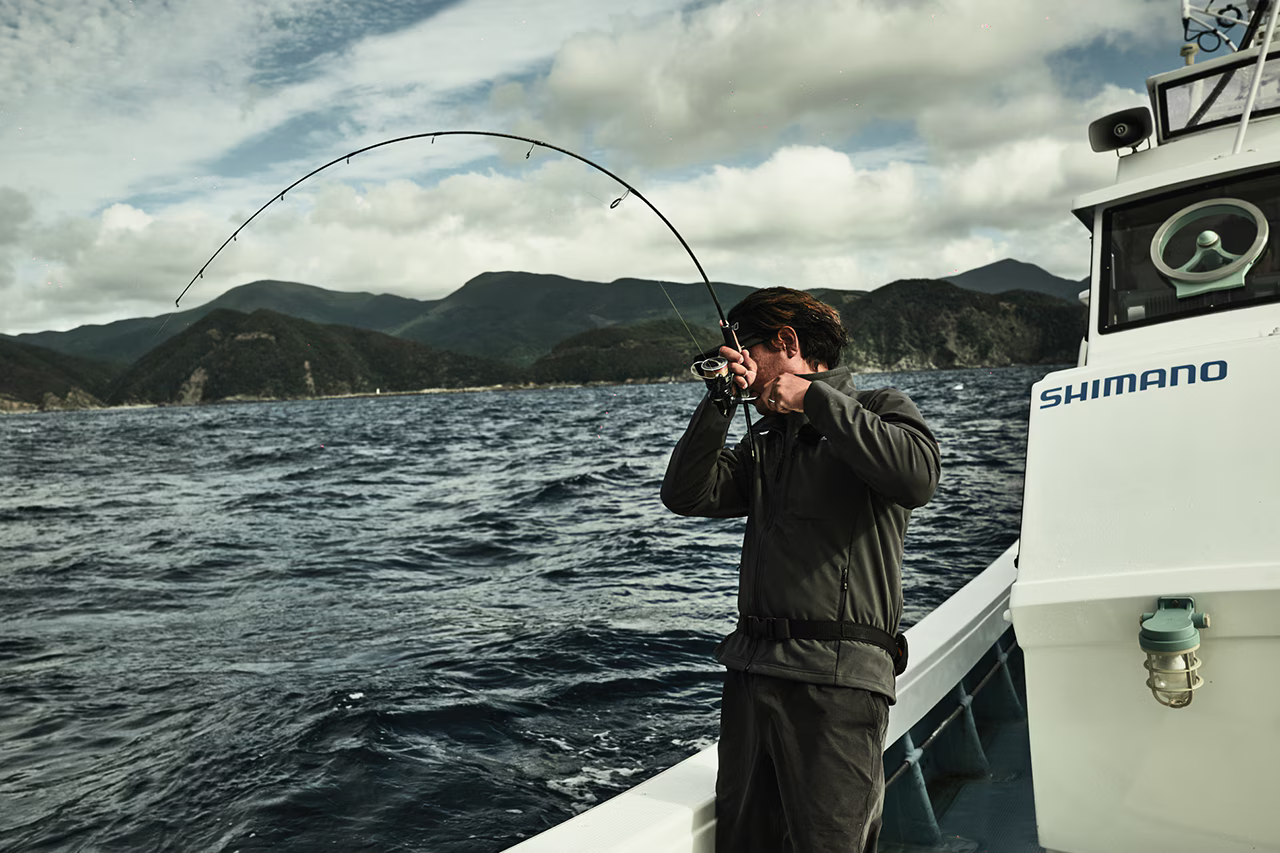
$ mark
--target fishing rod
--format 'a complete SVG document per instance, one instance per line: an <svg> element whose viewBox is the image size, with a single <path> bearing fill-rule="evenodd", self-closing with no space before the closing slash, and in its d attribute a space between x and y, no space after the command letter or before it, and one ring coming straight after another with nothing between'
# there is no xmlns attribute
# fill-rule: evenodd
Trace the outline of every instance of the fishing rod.
<svg viewBox="0 0 1280 853"><path fill-rule="evenodd" d="M677 239L695 265L715 306L724 343L735 351L742 349L736 333L738 324L729 324L712 285L701 264L687 242L665 215L635 187L605 167L575 152L537 139L499 132L475 130L449 130L407 135L372 144L338 157L304 175L273 196L242 223L204 263L175 300L175 308L179 307L181 300L219 254L260 214L275 202L283 200L287 193L314 176L339 163L349 164L352 157L379 148L403 142L429 138L433 145L437 137L456 136L476 136L509 139L531 144L524 158L528 160L535 147L547 148L573 158L601 172L625 188L625 193L609 204L610 209L615 209L629 194L637 197L660 219ZM714 356L694 362L691 371L707 382L712 400L726 417L737 402L748 402L752 399L736 386L725 359ZM755 451L751 420L746 405L742 405L750 454L755 459ZM665 288L660 281L659 284L698 350L702 349Z"/></svg>

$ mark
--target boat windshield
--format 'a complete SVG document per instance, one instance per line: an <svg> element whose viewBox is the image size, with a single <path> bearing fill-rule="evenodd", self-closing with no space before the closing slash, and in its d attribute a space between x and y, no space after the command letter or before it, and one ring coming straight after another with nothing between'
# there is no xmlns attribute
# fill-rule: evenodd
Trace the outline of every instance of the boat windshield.
<svg viewBox="0 0 1280 853"><path fill-rule="evenodd" d="M1102 299L1098 331L1104 333L1192 316L1280 301L1280 176L1280 169L1201 184L1172 193L1108 209L1103 216ZM1269 233L1264 241L1249 209L1235 202L1243 202L1257 210L1267 222ZM1225 273L1237 272L1209 285L1201 283L1219 268ZM1153 241L1166 223L1160 245L1153 247ZM1220 201L1193 211L1186 211L1195 204Z"/></svg>
<svg viewBox="0 0 1280 853"><path fill-rule="evenodd" d="M1164 140L1184 134L1238 122L1243 113L1256 69L1256 58L1249 58L1227 68L1219 68L1188 76L1181 76L1170 82L1159 84L1157 92ZM1262 82L1250 119L1280 113L1280 52L1272 52L1264 65Z"/></svg>

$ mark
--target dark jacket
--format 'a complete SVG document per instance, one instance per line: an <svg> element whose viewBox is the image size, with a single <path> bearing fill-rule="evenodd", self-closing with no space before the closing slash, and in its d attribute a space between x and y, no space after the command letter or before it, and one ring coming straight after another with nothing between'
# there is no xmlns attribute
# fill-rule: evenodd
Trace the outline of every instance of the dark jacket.
<svg viewBox="0 0 1280 853"><path fill-rule="evenodd" d="M705 399L673 452L662 487L663 504L678 514L704 517L748 517L740 567L738 606L741 615L860 623L895 634L902 611L901 568L904 538L911 510L930 501L939 479L940 455L937 443L911 399L898 390L857 391L847 367L802 377L813 381L804 398L804 412L763 417L756 425L757 472L751 469L745 438L734 450L724 447L730 421ZM852 640L754 639L737 629L717 647L716 656L727 667L805 682L856 687L882 693L895 702L893 665L888 652L876 646Z"/></svg>

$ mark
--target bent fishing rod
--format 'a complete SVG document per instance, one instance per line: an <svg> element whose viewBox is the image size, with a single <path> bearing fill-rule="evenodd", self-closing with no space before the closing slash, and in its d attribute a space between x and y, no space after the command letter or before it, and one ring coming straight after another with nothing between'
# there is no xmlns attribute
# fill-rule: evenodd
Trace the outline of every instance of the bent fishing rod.
<svg viewBox="0 0 1280 853"><path fill-rule="evenodd" d="M390 145L413 140L430 139L433 145L437 137L458 136L475 136L508 139L531 144L524 158L528 160L535 147L547 148L573 158L601 172L625 188L625 193L610 204L610 209L615 209L629 194L637 197L661 220L676 238L694 263L714 303L725 345L739 352L741 348L736 332L736 324L729 324L711 283L698 259L687 242L665 215L637 189L607 168L575 152L537 139L499 132L474 130L448 130L402 136L369 145L338 157L304 175L273 196L242 223L206 261L175 300L175 308L198 279L203 278L207 268L230 243L237 240L239 234L273 203L283 200L287 193L314 176L339 163L349 164L352 157ZM706 381L713 400L722 413L727 415L735 403L742 402L750 455L755 458L754 440L750 416L745 403L749 401L744 389L738 389L728 369L727 361L718 355L695 362L690 371ZM701 349L664 286L659 284L693 341L695 348Z"/></svg>

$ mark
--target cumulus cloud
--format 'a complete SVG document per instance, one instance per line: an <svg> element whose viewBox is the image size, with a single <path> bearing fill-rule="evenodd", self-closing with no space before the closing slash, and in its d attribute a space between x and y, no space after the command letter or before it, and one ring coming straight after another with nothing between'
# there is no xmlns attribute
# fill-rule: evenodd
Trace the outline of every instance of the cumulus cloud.
<svg viewBox="0 0 1280 853"><path fill-rule="evenodd" d="M10 187L0 187L0 291L6 290L15 284L16 278L15 267L12 256L24 234L25 228L33 216L34 210L29 198L24 194Z"/></svg>
<svg viewBox="0 0 1280 853"><path fill-rule="evenodd" d="M586 0L464 0L425 20L371 23L345 19L373 8L284 0L230 5L203 0L134 9L126 0L86 0L78 6L21 0L0 11L0 48L0 144L23 165L0 198L0 283L27 289L4 304L0 325L11 332L163 312L213 249L272 194L328 157L390 136L461 126L490 127L535 136L588 154L636 184L682 231L713 278L750 284L870 288L904 277L937 277L1012 256L1076 278L1087 270L1088 236L1067 211L1071 196L1111 181L1115 159L1089 152L1083 131L1093 117L1146 101L1140 90L1107 86L1081 95L1047 61L1056 51L1098 44L1177 43L1180 35L1164 0L1077 0L1068 14L1013 0L910 0L886 5L836 0L734 0L682 6L675 0L633 0L625 8ZM621 188L580 163L513 143L458 138L383 148L326 172L272 206L214 263L183 304L195 304L254 278L293 279L334 288L437 298L485 269L524 269L605 280L631 275L692 281L696 272L674 238L636 198L609 209Z"/></svg>
<svg viewBox="0 0 1280 853"><path fill-rule="evenodd" d="M545 0L516 4L501 0L466 0L419 20L403 20L391 31L379 17L410 14L395 7L280 0L238 5L202 0L174 4L124 0L85 0L77 4L21 0L0 9L0 137L8 160L30 164L15 187L42 197L42 206L50 212L80 214L141 194L173 194L215 164L227 179L246 175L269 185L306 171L323 158L395 135L448 128L475 114L461 104L467 92L499 76L520 75L544 60L553 47L582 27L605 26L611 13L595 0ZM678 0L633 0L630 6L643 16L675 5ZM466 162L486 156L488 148L470 146ZM343 41L328 36L355 30ZM93 145L84 144L91 126Z"/></svg>
<svg viewBox="0 0 1280 853"><path fill-rule="evenodd" d="M580 34L564 44L545 77L517 92L505 84L494 89L491 104L498 110L514 110L567 133L587 126L595 143L627 152L642 162L667 165L766 150L795 132L812 141L848 139L878 120L915 120L927 109L970 107L972 116L960 118L975 143L987 135L977 132L992 86L1020 95L1017 109L1031 105L1052 86L1045 59L1055 51L1101 39L1145 40L1178 36L1162 0L1142 0L1120 4L1096 0L1073 3L1069 14L1047 13L1043 4L986 0L926 0L889 4L827 0L729 0L647 20L619 20L612 29ZM1042 125L1055 120L1048 112L1034 118ZM944 128L933 122L934 137Z"/></svg>
<svg viewBox="0 0 1280 853"><path fill-rule="evenodd" d="M978 160L964 168L944 172L924 163L897 161L875 168L859 167L849 154L818 147L784 148L759 167L718 169L702 179L670 188L670 197L695 245L709 248L707 264L735 271L741 280L868 290L899 278L940 277L1012 256L1031 262L1046 262L1053 271L1078 277L1088 268L1087 233L1068 215L1066 205L1079 180L1091 188L1107 181L1115 164L1100 157L1077 168L1056 141L1018 142ZM1040 242L1050 235L1061 251L1045 252ZM1068 219L1076 230L1061 228Z"/></svg>
<svg viewBox="0 0 1280 853"><path fill-rule="evenodd" d="M922 108L916 116L915 126L936 165L945 166L974 159L1011 140L1037 138L1056 139L1085 150L1086 130L1090 122L1112 112L1149 103L1145 91L1108 84L1087 99L1069 97L1051 80L1046 80L1041 88L1013 92L1001 85L976 91L967 99L942 100Z"/></svg>
<svg viewBox="0 0 1280 853"><path fill-rule="evenodd" d="M1018 143L951 173L903 160L866 168L847 153L817 146L788 146L754 167L717 167L693 179L641 181L641 191L681 232L712 279L750 284L870 289L899 278L942 277L1012 255L1076 277L1088 269L1088 235L1053 198L1075 179L1056 142ZM556 156L516 176L496 170L458 174L427 187L404 179L358 186L337 182L297 190L272 206L213 262L183 304L206 302L230 286L261 278L302 281L326 287L438 299L484 270L519 269L606 281L629 276L685 281L697 280L696 268L661 221L634 196L610 209L621 188L581 164ZM96 217L45 229L44 248L66 301L76 306L81 323L126 303L142 313L161 313L234 226L201 213L173 211L156 215L117 204ZM1098 157L1094 177L1100 182L1115 163ZM9 322L35 322L16 313Z"/></svg>
<svg viewBox="0 0 1280 853"><path fill-rule="evenodd" d="M0 187L0 246L11 245L17 242L22 228L32 217L34 210L29 198L23 193L9 187Z"/></svg>

